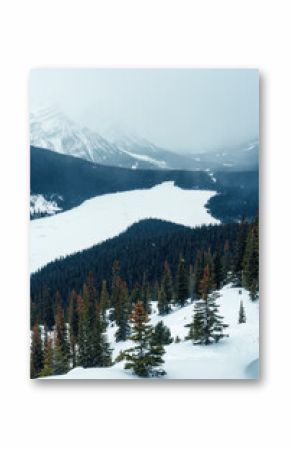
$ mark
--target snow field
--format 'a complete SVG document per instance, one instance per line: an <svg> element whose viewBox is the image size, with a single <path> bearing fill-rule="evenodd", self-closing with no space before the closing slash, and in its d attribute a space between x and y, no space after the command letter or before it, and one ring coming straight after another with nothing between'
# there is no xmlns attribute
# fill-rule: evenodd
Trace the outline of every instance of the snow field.
<svg viewBox="0 0 290 449"><path fill-rule="evenodd" d="M151 324L155 325L162 320L170 329L173 337L179 336L182 341L165 346L166 353L164 357L165 362L163 366L167 374L163 379L258 379L259 337L259 301L252 302L247 291L228 284L221 289L218 301L221 305L220 311L225 323L230 325L227 331L230 336L222 340L218 343L207 346L193 345L191 341L184 341L184 337L188 334L189 329L183 326L192 322L194 304L189 304L185 307L176 309L168 315L162 317L157 314L156 302L152 304ZM139 379L128 370L124 370L124 360L108 368L94 368L84 369L80 367L74 369L62 376L53 376L46 379ZM132 344L131 340L115 343L114 338L116 326L108 327L108 339L113 349L113 360L118 355L120 351L129 348ZM240 300L243 300L247 321L243 324L238 324L238 319Z"/></svg>
<svg viewBox="0 0 290 449"><path fill-rule="evenodd" d="M74 209L52 216L34 220L30 224L30 269L32 273L55 259L83 250L118 235L134 223L142 219L151 218L161 219L192 227L204 224L220 223L210 215L205 207L209 199L217 193L213 191L195 190L184 190L176 186L171 182L165 182L150 189L136 190L98 196L86 201Z"/></svg>

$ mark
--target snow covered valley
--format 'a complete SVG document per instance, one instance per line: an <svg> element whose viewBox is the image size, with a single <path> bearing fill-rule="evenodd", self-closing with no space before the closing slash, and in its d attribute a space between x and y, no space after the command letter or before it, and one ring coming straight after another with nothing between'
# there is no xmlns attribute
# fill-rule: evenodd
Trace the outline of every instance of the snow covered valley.
<svg viewBox="0 0 290 449"><path fill-rule="evenodd" d="M209 214L205 206L210 198L217 193L213 191L201 190L185 190L175 186L173 182L165 182L149 189L135 190L98 196L86 201L79 206L63 213L31 221L30 226L30 269L32 273L56 259L85 249L118 235L135 222L148 218L154 218L161 219L191 227L207 224L215 224L219 222Z"/></svg>
<svg viewBox="0 0 290 449"><path fill-rule="evenodd" d="M184 337L188 334L188 328L184 326L192 321L194 305L189 304L182 308L178 308L167 316L159 316L156 309L156 303L152 304L151 324L156 325L161 319L170 329L173 337L179 336L182 342L165 345L164 368L167 373L164 379L257 379L259 375L259 302L250 299L247 291L228 284L221 289L218 301L221 305L220 311L225 323L229 324L228 332L230 337L208 346L193 345L190 341L184 341ZM124 370L124 362L120 362L108 368L91 368L85 369L78 367L61 376L53 376L45 379L139 379L128 370ZM118 355L120 351L128 348L132 345L130 341L115 343L114 338L116 326L108 327L108 339L113 349L113 360ZM238 324L239 305L242 299L246 316L246 323Z"/></svg>

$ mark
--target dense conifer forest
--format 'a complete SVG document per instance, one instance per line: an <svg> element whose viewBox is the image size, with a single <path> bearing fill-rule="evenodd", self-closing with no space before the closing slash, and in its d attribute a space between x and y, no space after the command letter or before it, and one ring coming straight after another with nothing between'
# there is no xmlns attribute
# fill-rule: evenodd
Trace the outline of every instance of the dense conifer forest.
<svg viewBox="0 0 290 449"><path fill-rule="evenodd" d="M93 367L106 367L114 363L111 349L106 337L106 330L112 320L117 324L116 341L132 340L135 344L133 348L119 355L118 360L126 359L125 369L130 369L137 375L143 377L164 375L163 364L164 345L172 343L169 329L159 323L155 328L149 324L150 303L157 300L159 315L168 315L173 307L183 307L187 301L194 301L196 310L187 338L195 344L209 344L229 335L223 331L228 327L219 314L216 302L216 290L229 281L248 290L253 301L258 298L259 282L258 270L259 262L258 218L250 222L243 220L238 224L227 224L191 229L156 220L147 220L136 224L120 236L88 250L50 264L31 278L31 326L32 332L31 355L31 378L65 373L74 366ZM242 324L246 319L241 305L238 320Z"/></svg>

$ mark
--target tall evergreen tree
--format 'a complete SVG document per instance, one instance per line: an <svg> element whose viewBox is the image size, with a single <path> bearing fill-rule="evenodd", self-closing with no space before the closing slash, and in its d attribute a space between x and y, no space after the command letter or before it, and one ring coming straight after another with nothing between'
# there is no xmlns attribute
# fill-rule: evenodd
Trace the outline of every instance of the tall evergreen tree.
<svg viewBox="0 0 290 449"><path fill-rule="evenodd" d="M61 374L65 373L69 370L70 364L70 352L68 332L64 317L64 311L62 305L62 300L58 291L55 298L56 307L55 320L55 344L54 348L55 362L55 374Z"/></svg>
<svg viewBox="0 0 290 449"><path fill-rule="evenodd" d="M171 309L170 305L167 300L167 299L162 283L158 292L158 310L160 315L164 315L169 313Z"/></svg>
<svg viewBox="0 0 290 449"><path fill-rule="evenodd" d="M164 267L164 268L162 280L162 286L164 290L166 301L169 306L173 301L174 290L173 289L173 283L171 271L169 263L165 260Z"/></svg>
<svg viewBox="0 0 290 449"><path fill-rule="evenodd" d="M181 306L184 306L185 302L189 295L189 279L187 270L185 265L185 261L182 255L180 255L179 260L176 279L176 303Z"/></svg>
<svg viewBox="0 0 290 449"><path fill-rule="evenodd" d="M128 291L126 283L119 278L118 281L119 298L118 299L118 311L116 314L116 323L118 327L117 331L115 335L117 341L123 341L127 340L127 339L130 334L131 330L129 322L130 310Z"/></svg>
<svg viewBox="0 0 290 449"><path fill-rule="evenodd" d="M148 313L152 312L151 311L150 306L150 287L147 278L146 272L143 273L142 283L141 296L141 300L144 310Z"/></svg>
<svg viewBox="0 0 290 449"><path fill-rule="evenodd" d="M222 265L221 257L219 252L216 252L213 258L213 263L214 277L215 287L218 291L222 286L223 280L224 279Z"/></svg>
<svg viewBox="0 0 290 449"><path fill-rule="evenodd" d="M79 326L78 303L78 296L75 290L72 291L69 297L68 314L69 330L69 334L71 353L71 357L72 367L75 367L77 363L77 342L79 331Z"/></svg>
<svg viewBox="0 0 290 449"><path fill-rule="evenodd" d="M96 289L94 285L94 281L92 272L90 272L83 290L84 308L84 322L85 340L82 341L82 345L84 342L82 362L83 367L96 367L109 366L111 363L111 351L105 335L106 325L101 312L99 305L97 305Z"/></svg>
<svg viewBox="0 0 290 449"><path fill-rule="evenodd" d="M165 371L157 368L164 363L162 356L164 353L164 349L162 345L158 344L156 345L152 339L152 327L148 323L149 319L147 314L143 307L141 302L138 302L135 307L131 320L132 320L133 330L130 338L135 344L135 346L125 351L124 352L124 357L126 361L125 369L132 369L135 374L141 377L146 377L164 375Z"/></svg>
<svg viewBox="0 0 290 449"><path fill-rule="evenodd" d="M110 306L110 298L109 293L107 288L107 284L106 280L102 280L102 285L100 297L100 308L104 319L105 319L106 313Z"/></svg>
<svg viewBox="0 0 290 449"><path fill-rule="evenodd" d="M243 301L241 299L240 303L239 314L239 318L238 323L241 324L246 322L246 317L245 310L243 305Z"/></svg>
<svg viewBox="0 0 290 449"><path fill-rule="evenodd" d="M224 333L224 329L229 326L223 323L223 317L219 313L219 306L216 302L218 294L214 292L209 295L206 300L202 299L196 301L194 309L194 314L193 321L190 326L189 334L187 338L188 339L192 340L193 344L202 344L207 345L213 342L217 342L221 339L229 336Z"/></svg>
<svg viewBox="0 0 290 449"><path fill-rule="evenodd" d="M240 224L240 225L238 234L235 247L234 260L234 273L235 273L237 277L238 285L241 286L243 274L243 263L247 237L248 229L248 225L247 223L243 218Z"/></svg>
<svg viewBox="0 0 290 449"><path fill-rule="evenodd" d="M32 331L31 343L30 366L30 374L31 378L35 378L39 377L40 373L43 368L44 364L44 356L42 339L41 334L41 329L40 327L37 323L33 326Z"/></svg>
<svg viewBox="0 0 290 449"><path fill-rule="evenodd" d="M243 262L243 285L249 290L251 299L253 300L257 299L259 287L259 231L258 216L251 225L248 233L246 245Z"/></svg>
<svg viewBox="0 0 290 449"><path fill-rule="evenodd" d="M203 278L200 284L200 291L201 299L195 303L193 322L191 324L189 334L187 338L192 340L194 344L203 344L208 345L214 341L217 342L228 335L224 334L224 329L229 326L223 323L223 317L219 315L219 306L216 301L219 294L215 292L209 295L211 288L211 279L208 265L205 266Z"/></svg>
<svg viewBox="0 0 290 449"><path fill-rule="evenodd" d="M51 337L46 335L44 349L44 365L39 375L41 377L47 377L52 375L55 373L54 368L54 359L53 342Z"/></svg>

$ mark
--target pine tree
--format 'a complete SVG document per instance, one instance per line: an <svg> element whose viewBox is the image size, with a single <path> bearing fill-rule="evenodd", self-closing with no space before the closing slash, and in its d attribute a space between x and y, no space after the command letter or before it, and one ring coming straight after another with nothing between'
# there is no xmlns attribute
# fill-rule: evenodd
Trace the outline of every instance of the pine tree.
<svg viewBox="0 0 290 449"><path fill-rule="evenodd" d="M100 307L104 320L106 317L106 311L109 309L110 305L110 298L109 293L107 289L107 284L106 280L102 280L102 285L100 297Z"/></svg>
<svg viewBox="0 0 290 449"><path fill-rule="evenodd" d="M77 303L78 325L77 348L78 346L77 357L77 364L84 367L87 363L87 358L88 356L87 351L88 347L87 342L87 308L85 303L82 297L78 294Z"/></svg>
<svg viewBox="0 0 290 449"><path fill-rule="evenodd" d="M221 257L219 252L216 252L213 258L213 265L214 275L215 287L218 291L222 286L223 280L224 279L222 265Z"/></svg>
<svg viewBox="0 0 290 449"><path fill-rule="evenodd" d="M238 322L239 324L244 323L246 323L246 317L245 310L243 305L243 301L241 299L240 303L239 314L239 318Z"/></svg>
<svg viewBox="0 0 290 449"><path fill-rule="evenodd" d="M176 301L178 305L183 306L184 306L185 302L189 295L189 284L188 273L185 266L185 261L182 255L180 255L178 267L177 271L176 288Z"/></svg>
<svg viewBox="0 0 290 449"><path fill-rule="evenodd" d="M53 327L54 323L54 302L52 297L51 296L50 291L46 285L44 285L44 286L41 293L41 321L50 331Z"/></svg>
<svg viewBox="0 0 290 449"><path fill-rule="evenodd" d="M245 220L243 219L242 219L239 230L236 242L234 258L234 273L236 274L237 278L237 282L238 286L241 286L243 273L243 263L245 250L246 246L246 242L248 230L248 226Z"/></svg>
<svg viewBox="0 0 290 449"><path fill-rule="evenodd" d="M164 315L169 313L171 309L169 304L167 300L163 285L162 284L158 292L158 310L160 315Z"/></svg>
<svg viewBox="0 0 290 449"><path fill-rule="evenodd" d="M69 331L70 346L71 350L71 355L72 367L75 367L77 363L77 342L79 330L78 301L78 296L75 290L72 290L69 299L68 313Z"/></svg>
<svg viewBox="0 0 290 449"><path fill-rule="evenodd" d="M128 291L126 283L119 278L117 282L118 282L118 292L119 290L118 299L118 311L116 314L116 324L119 326L115 335L117 341L123 341L127 340L127 339L130 334L131 330L129 322L130 310Z"/></svg>
<svg viewBox="0 0 290 449"><path fill-rule="evenodd" d="M170 312L170 305L173 301L173 283L171 271L170 267L167 261L165 261L164 266L164 268L162 280L162 286L164 290L166 301L168 305Z"/></svg>
<svg viewBox="0 0 290 449"><path fill-rule="evenodd" d="M222 264L223 278L227 281L230 277L230 276L232 269L232 263L230 247L229 240L226 240L224 246L223 254L222 259Z"/></svg>
<svg viewBox="0 0 290 449"><path fill-rule="evenodd" d="M195 299L200 297L200 291L199 286L203 276L204 264L204 254L200 251L198 251L195 259L194 268L194 289L193 298Z"/></svg>
<svg viewBox="0 0 290 449"><path fill-rule="evenodd" d="M228 335L224 334L224 329L229 326L223 323L223 317L218 314L219 306L216 302L219 293L215 292L209 295L211 288L211 279L208 265L205 266L203 278L200 284L200 294L202 299L198 300L195 304L193 321L190 326L190 330L187 339L192 340L194 344L203 344L208 345L214 341L217 342Z"/></svg>
<svg viewBox="0 0 290 449"><path fill-rule="evenodd" d="M37 323L33 326L32 331L31 349L30 362L30 374L31 378L35 378L39 377L40 373L43 368L44 364L44 360L43 345L41 335L41 329L40 327Z"/></svg>
<svg viewBox="0 0 290 449"><path fill-rule="evenodd" d="M141 302L138 302L135 307L134 311L131 318L133 329L130 339L137 345L123 352L126 360L125 369L132 369L135 374L141 377L146 377L164 375L166 371L156 368L164 363L162 356L164 353L164 349L162 345L155 345L152 341L152 327L148 323L149 319L147 314L143 307Z"/></svg>
<svg viewBox="0 0 290 449"><path fill-rule="evenodd" d="M193 266L191 265L190 264L189 277L189 294L191 301L194 301L196 298L196 280Z"/></svg>
<svg viewBox="0 0 290 449"><path fill-rule="evenodd" d="M168 345L172 343L173 342L173 338L171 337L171 333L169 328L168 327L164 325L163 321L159 321L155 327L154 327L152 335L152 342L156 345Z"/></svg>
<svg viewBox="0 0 290 449"><path fill-rule="evenodd" d="M46 335L44 349L44 365L39 375L41 377L47 377L52 375L55 373L54 368L54 357L53 346L53 342L51 337Z"/></svg>
<svg viewBox="0 0 290 449"><path fill-rule="evenodd" d="M253 300L257 299L258 295L259 285L259 230L258 219L257 217L250 227L248 234L243 262L243 285L249 290L251 299Z"/></svg>
<svg viewBox="0 0 290 449"><path fill-rule="evenodd" d="M219 315L219 306L216 302L218 295L216 291L208 296L206 300L202 299L198 300L195 304L195 311L193 321L190 326L190 330L187 339L192 340L193 344L202 344L207 345L213 342L217 342L221 339L229 336L224 333L224 329L229 326L223 323L223 317Z"/></svg>
<svg viewBox="0 0 290 449"><path fill-rule="evenodd" d="M56 306L55 323L55 344L54 348L55 362L55 374L61 374L65 373L69 370L70 364L70 351L68 334L68 330L65 322L61 296L57 291L55 299Z"/></svg>
<svg viewBox="0 0 290 449"><path fill-rule="evenodd" d="M145 271L143 274L142 284L141 295L141 299L144 310L149 314L151 313L150 302L150 289L149 284L147 280L147 276Z"/></svg>
<svg viewBox="0 0 290 449"><path fill-rule="evenodd" d="M111 351L105 335L106 323L102 315L99 304L97 305L96 289L94 285L93 274L90 272L83 290L83 298L84 302L83 309L83 319L81 332L83 333L81 340L80 357L82 361L82 365L84 368L109 366L111 363Z"/></svg>

